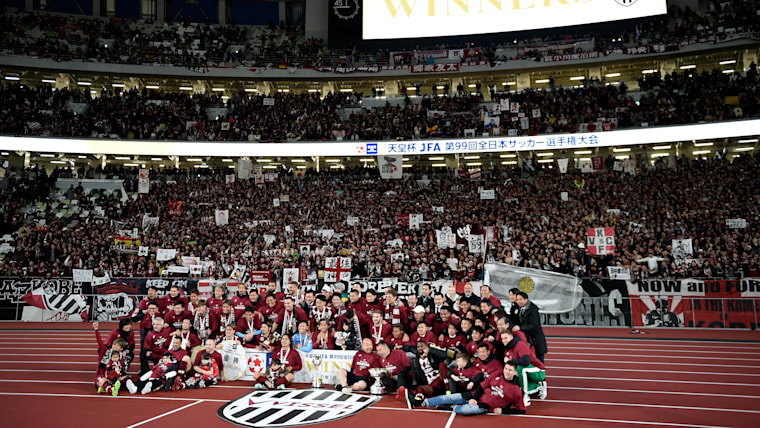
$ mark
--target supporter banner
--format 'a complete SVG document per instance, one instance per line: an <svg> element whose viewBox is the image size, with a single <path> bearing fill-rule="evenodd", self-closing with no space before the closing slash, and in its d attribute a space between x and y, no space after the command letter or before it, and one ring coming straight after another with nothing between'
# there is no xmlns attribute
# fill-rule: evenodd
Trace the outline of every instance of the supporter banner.
<svg viewBox="0 0 760 428"><path fill-rule="evenodd" d="M588 255L614 255L615 251L615 247L614 228L610 227L603 228L587 228L587 242L586 244Z"/></svg>
<svg viewBox="0 0 760 428"><path fill-rule="evenodd" d="M529 293L531 301L536 304L543 313L563 313L571 311L576 308L583 296L583 290L574 276L536 269L525 268L499 263L487 263L485 267L485 276L484 283L491 286L493 294L500 298L503 303L508 302L508 290L517 285L521 291Z"/></svg>
<svg viewBox="0 0 760 428"><path fill-rule="evenodd" d="M421 225L423 221L423 214L409 214L409 229L415 230L419 230Z"/></svg>
<svg viewBox="0 0 760 428"><path fill-rule="evenodd" d="M93 320L102 321L115 321L126 317L130 317L136 308L139 302L139 297L135 296L131 296L124 292L108 294L95 296L94 303Z"/></svg>
<svg viewBox="0 0 760 428"><path fill-rule="evenodd" d="M222 210L216 209L215 212L215 222L217 226L223 226L228 225L229 221L229 210Z"/></svg>
<svg viewBox="0 0 760 428"><path fill-rule="evenodd" d="M73 277L74 282L91 282L93 277L93 271L88 269L87 270L83 269L72 269Z"/></svg>
<svg viewBox="0 0 760 428"><path fill-rule="evenodd" d="M568 167L568 161L570 161L566 158L562 158L557 160L559 171L564 174L567 173Z"/></svg>
<svg viewBox="0 0 760 428"><path fill-rule="evenodd" d="M543 62L559 62L581 60L600 58L604 54L599 52L584 52L582 53L569 54L559 55L549 55L543 57Z"/></svg>
<svg viewBox="0 0 760 428"><path fill-rule="evenodd" d="M736 218L738 219L726 219L726 225L731 229L735 229L746 228L747 224L746 219L742 219Z"/></svg>
<svg viewBox="0 0 760 428"><path fill-rule="evenodd" d="M142 219L142 228L144 229L148 226L158 226L160 221L160 220L159 216L154 216L152 217L145 213Z"/></svg>
<svg viewBox="0 0 760 428"><path fill-rule="evenodd" d="M415 65L411 66L411 73L425 73L448 72L458 72L460 69L460 63L449 63L445 64L437 63L438 64L433 64Z"/></svg>
<svg viewBox="0 0 760 428"><path fill-rule="evenodd" d="M139 177L138 182L138 193L143 194L148 194L150 190L150 186L149 169L140 169L138 177Z"/></svg>
<svg viewBox="0 0 760 428"><path fill-rule="evenodd" d="M610 279L617 280L631 280L629 269L621 267L608 266L607 268Z"/></svg>
<svg viewBox="0 0 760 428"><path fill-rule="evenodd" d="M468 249L471 254L478 255L485 251L485 244L483 235L468 235Z"/></svg>
<svg viewBox="0 0 760 428"><path fill-rule="evenodd" d="M351 216L347 217L347 225L350 226L355 226L359 224L359 218L357 217L356 217Z"/></svg>
<svg viewBox="0 0 760 428"><path fill-rule="evenodd" d="M634 326L677 327L720 328L757 328L760 313L760 278L747 278L739 280L703 280L691 279L652 279L636 281L627 281L628 292L631 297L631 306Z"/></svg>
<svg viewBox="0 0 760 428"><path fill-rule="evenodd" d="M182 214L184 202L182 201L174 200L170 200L168 204L168 209L170 217L171 216L178 216Z"/></svg>
<svg viewBox="0 0 760 428"><path fill-rule="evenodd" d="M480 199L483 200L491 200L495 199L495 191L496 190L493 189L489 190L482 190L480 193Z"/></svg>
<svg viewBox="0 0 760 428"><path fill-rule="evenodd" d="M343 282L347 282L351 280L351 272L352 262L350 257L329 257L325 259L325 268L324 281L327 283L332 283L340 281Z"/></svg>
<svg viewBox="0 0 760 428"><path fill-rule="evenodd" d="M432 1L427 2L403 0L399 1L363 1L362 20L362 35L364 39L391 39L433 37L508 32L568 26L637 18L668 13L666 0L626 1L538 2L517 0L508 2L455 2L445 5Z"/></svg>
<svg viewBox="0 0 760 428"><path fill-rule="evenodd" d="M382 294L386 288L391 287L397 290L399 297L405 298L411 295L421 295L422 283L429 283L433 292L445 294L449 286L457 286L458 292L462 292L464 284L468 283L472 285L474 290L479 291L482 281L458 281L441 279L430 282L407 281L396 278L371 278L357 279L355 278L351 280L351 284L360 284L363 293L370 289L378 292ZM508 294L503 296L498 296L503 303L508 301Z"/></svg>
<svg viewBox="0 0 760 428"><path fill-rule="evenodd" d="M677 240L673 239L672 242L672 255L677 258L679 257L684 259L693 255L692 239L683 239Z"/></svg>
<svg viewBox="0 0 760 428"><path fill-rule="evenodd" d="M580 282L584 293L579 303L573 310L559 314L547 314L541 311L542 325L568 325L591 326L631 326L631 311L630 302L627 297L626 281L614 280L585 279Z"/></svg>
<svg viewBox="0 0 760 428"><path fill-rule="evenodd" d="M238 178L246 180L250 178L251 174L251 167L252 161L249 159L238 159Z"/></svg>
<svg viewBox="0 0 760 428"><path fill-rule="evenodd" d="M30 279L0 279L0 320L20 320L23 314L24 307L28 306L32 297L39 302L42 296L55 296L84 295L91 294L91 289L89 285L74 281L70 278L64 279L60 278L52 279L28 278ZM51 306L44 307L44 300L39 310L31 312L41 317L54 318L54 320L64 320L70 318L69 314L61 309L56 309L61 302L53 302L55 307Z"/></svg>
<svg viewBox="0 0 760 428"><path fill-rule="evenodd" d="M378 156L378 162L380 174L382 179L399 179L403 178L403 156Z"/></svg>
<svg viewBox="0 0 760 428"><path fill-rule="evenodd" d="M157 261L167 261L176 258L176 250L174 249L166 249L158 248L157 250L156 257Z"/></svg>
<svg viewBox="0 0 760 428"><path fill-rule="evenodd" d="M307 353L298 351L300 357L303 365L302 370L294 372L294 382L311 384L312 380L313 372L319 372L320 376L325 387L331 387L332 385L339 384L338 377L338 372L342 368L350 371L352 360L357 351L325 350L315 349ZM317 368L314 364L314 356L321 356L321 363Z"/></svg>
<svg viewBox="0 0 760 428"><path fill-rule="evenodd" d="M311 67L311 69L321 72L331 72L343 74L347 74L357 72L375 73L379 72L383 69L378 66L359 66L355 67Z"/></svg>

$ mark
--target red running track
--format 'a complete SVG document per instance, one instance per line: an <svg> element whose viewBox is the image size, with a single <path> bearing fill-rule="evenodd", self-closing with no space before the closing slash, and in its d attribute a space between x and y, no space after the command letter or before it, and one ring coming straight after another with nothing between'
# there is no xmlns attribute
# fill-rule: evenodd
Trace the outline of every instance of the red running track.
<svg viewBox="0 0 760 428"><path fill-rule="evenodd" d="M525 416L504 416L488 415L465 417L430 409L409 411L402 403L386 397L358 415L322 425L333 427L387 427L402 419L405 426L456 428L492 427L496 424L517 423L521 427L598 426L758 427L760 418L760 333L748 331L714 330L643 330L647 334L630 334L630 329L546 327L550 352L546 357L549 397L543 401L534 399ZM217 418L216 409L251 390L250 382L230 382L213 388L132 396L125 392L118 397L96 395L92 382L96 361L94 336L88 325L69 324L1 323L0 328L0 394L3 404L4 426L45 427L56 425L82 428L137 427L185 428L189 426L234 426ZM116 325L101 322L102 336Z"/></svg>

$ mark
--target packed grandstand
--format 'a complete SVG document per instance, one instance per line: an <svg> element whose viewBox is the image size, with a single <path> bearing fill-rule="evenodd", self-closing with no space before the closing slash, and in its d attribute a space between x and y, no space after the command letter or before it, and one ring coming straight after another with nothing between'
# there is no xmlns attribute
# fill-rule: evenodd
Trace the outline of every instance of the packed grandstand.
<svg viewBox="0 0 760 428"><path fill-rule="evenodd" d="M503 22L520 30L481 35L494 17L472 18L476 2L375 2L369 0L193 1L11 1L0 6L0 260L0 340L1 372L23 371L24 379L0 379L0 396L106 400L104 393L138 403L134 414L106 421L113 426L214 422L253 427L292 426L364 417L373 410L400 411L430 408L424 427L445 411L445 427L464 426L462 415L522 415L520 421L553 424L573 420L582 424L752 425L755 378L738 383L702 382L706 376L758 375L755 360L711 374L694 368L730 342L756 353L760 285L760 145L760 3L748 0L610 0L604 6L616 16L592 17L589 1L479 2L494 13L538 13L564 6L566 24ZM8 346L26 334L47 336L42 353L66 350L61 364L88 370L27 373L27 365L47 363L43 356ZM736 421L680 411L718 411L713 391L693 392L687 388L703 383L741 400L719 411L738 413ZM398 28L377 37L371 26L402 17L430 34L415 39ZM726 327L753 331L704 338L658 327ZM602 416L586 405L656 409L650 415ZM88 412L58 401L50 411L90 427ZM423 23L442 11L459 16L467 30ZM62 391L42 392L26 385L61 381ZM628 327L568 332L563 326ZM706 340L667 348L671 338ZM144 403L172 403L159 415ZM467 427L491 426L494 421L477 417ZM387 17L369 14L377 4L388 9ZM82 321L88 321L85 348L80 348ZM366 426L387 425L389 416L379 416Z"/></svg>

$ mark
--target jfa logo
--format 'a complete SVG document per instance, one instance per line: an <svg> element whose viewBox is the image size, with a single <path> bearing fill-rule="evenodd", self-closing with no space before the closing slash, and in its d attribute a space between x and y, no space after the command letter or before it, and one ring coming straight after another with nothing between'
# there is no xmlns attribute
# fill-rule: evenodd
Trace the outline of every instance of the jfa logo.
<svg viewBox="0 0 760 428"><path fill-rule="evenodd" d="M378 147L376 143L368 143L366 146L367 150L366 154L377 154L378 152Z"/></svg>

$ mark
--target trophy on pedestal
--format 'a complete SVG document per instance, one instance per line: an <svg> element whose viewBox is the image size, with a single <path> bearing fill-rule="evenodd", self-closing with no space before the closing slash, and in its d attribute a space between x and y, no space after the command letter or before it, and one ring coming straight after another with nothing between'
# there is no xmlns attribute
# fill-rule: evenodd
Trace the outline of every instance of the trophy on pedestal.
<svg viewBox="0 0 760 428"><path fill-rule="evenodd" d="M370 386L370 391L371 395L383 395L386 393L384 385L381 381L381 379L384 375L388 374L388 370L385 368L370 368L369 371L370 376L374 378L375 380L374 384Z"/></svg>
<svg viewBox="0 0 760 428"><path fill-rule="evenodd" d="M321 388L322 382L321 372L323 357L323 355L316 354L312 358L312 366L311 370L312 380L312 388Z"/></svg>

